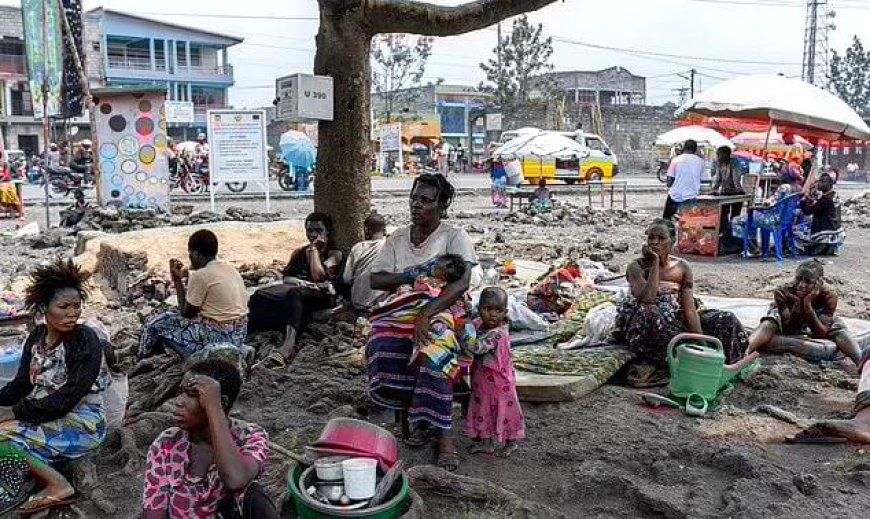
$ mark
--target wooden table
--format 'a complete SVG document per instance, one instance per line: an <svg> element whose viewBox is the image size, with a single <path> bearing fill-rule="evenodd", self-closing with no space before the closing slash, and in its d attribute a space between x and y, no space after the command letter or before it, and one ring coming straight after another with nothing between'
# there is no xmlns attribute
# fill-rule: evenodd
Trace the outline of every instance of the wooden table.
<svg viewBox="0 0 870 519"><path fill-rule="evenodd" d="M695 254L709 256L718 256L720 234L721 230L722 208L727 205L738 203L742 204L752 199L751 195L735 195L731 196L709 195L702 195L693 200L679 203L677 233L677 250L683 254Z"/></svg>
<svg viewBox="0 0 870 519"><path fill-rule="evenodd" d="M627 180L618 180L614 181L589 181L578 184L548 185L551 200L555 200L557 195L572 194L579 191L582 195L584 189L588 198L589 207L593 207L593 188L597 188L596 195L600 195L600 203L602 207L606 207L606 199L605 195L609 190L610 198L610 208L613 209L615 205L615 193L621 192L622 210L627 209ZM510 186L506 188L506 193L510 201L510 211L514 210L515 199L520 211L534 195L537 187L526 185L524 186Z"/></svg>

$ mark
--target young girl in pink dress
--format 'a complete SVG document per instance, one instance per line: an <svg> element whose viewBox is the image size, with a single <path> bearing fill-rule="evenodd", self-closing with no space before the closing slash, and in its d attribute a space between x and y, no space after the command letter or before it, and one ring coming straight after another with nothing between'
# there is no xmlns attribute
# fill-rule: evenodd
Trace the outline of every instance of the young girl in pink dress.
<svg viewBox="0 0 870 519"><path fill-rule="evenodd" d="M487 288L482 293L478 304L480 316L474 323L477 333L477 340L468 345L475 356L471 371L472 395L466 421L466 435L478 442L472 449L472 453L493 453L506 457L516 450L518 440L525 438L525 425L516 390L516 381L511 359L510 342L507 320L508 297L504 290L497 288Z"/></svg>

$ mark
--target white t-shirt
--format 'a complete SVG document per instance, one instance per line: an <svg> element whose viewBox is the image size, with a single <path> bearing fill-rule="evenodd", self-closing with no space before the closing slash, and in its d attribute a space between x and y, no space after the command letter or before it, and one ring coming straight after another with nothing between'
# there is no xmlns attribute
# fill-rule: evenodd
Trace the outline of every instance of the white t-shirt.
<svg viewBox="0 0 870 519"><path fill-rule="evenodd" d="M437 229L422 243L418 246L413 245L410 238L411 226L405 226L398 229L390 235L371 267L371 273L385 272L390 273L400 273L412 267L424 264L444 254L457 254L471 264L477 265L477 257L471 239L464 230L442 222Z"/></svg>
<svg viewBox="0 0 870 519"><path fill-rule="evenodd" d="M672 159L669 165L667 176L675 179L669 191L669 196L676 202L681 202L697 198L700 192L700 186L702 181L710 181L711 177L710 172L707 167L707 162L702 158L694 154L684 153Z"/></svg>
<svg viewBox="0 0 870 519"><path fill-rule="evenodd" d="M348 284L352 284L351 295L351 302L356 309L369 309L383 292L372 289L370 281L372 265L385 244L386 238L376 240L364 241L356 244L351 250L343 274L343 281Z"/></svg>

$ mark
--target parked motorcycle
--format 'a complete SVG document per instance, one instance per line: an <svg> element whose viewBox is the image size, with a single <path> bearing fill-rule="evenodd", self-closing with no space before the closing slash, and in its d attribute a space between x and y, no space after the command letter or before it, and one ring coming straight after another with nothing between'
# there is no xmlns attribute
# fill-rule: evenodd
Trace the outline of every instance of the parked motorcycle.
<svg viewBox="0 0 870 519"><path fill-rule="evenodd" d="M55 195L66 197L81 189L82 190L91 189L94 185L85 183L86 174L75 172L66 168L48 168L47 170L50 188L50 196Z"/></svg>
<svg viewBox="0 0 870 519"><path fill-rule="evenodd" d="M207 193L211 184L208 161L200 158L197 158L192 161L184 159L179 160L178 170L174 177L170 174L170 179L173 187L180 186L185 193L196 194ZM227 187L231 192L238 193L243 192L247 187L247 182L230 182L226 183Z"/></svg>
<svg viewBox="0 0 870 519"><path fill-rule="evenodd" d="M658 165L656 173L657 178L661 183L666 183L667 179L667 173L669 165L669 160L663 159L658 159L657 162Z"/></svg>

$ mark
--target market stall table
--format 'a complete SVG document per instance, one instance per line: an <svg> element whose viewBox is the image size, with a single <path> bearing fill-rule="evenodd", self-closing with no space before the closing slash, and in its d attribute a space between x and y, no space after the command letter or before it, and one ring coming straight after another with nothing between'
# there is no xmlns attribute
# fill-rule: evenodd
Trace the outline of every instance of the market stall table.
<svg viewBox="0 0 870 519"><path fill-rule="evenodd" d="M679 221L677 226L678 238L678 252L684 254L695 254L718 257L720 235L722 226L722 211L725 206L738 203L742 204L752 199L751 195L735 195L731 196L709 195L702 195L693 200L680 203L678 214Z"/></svg>

